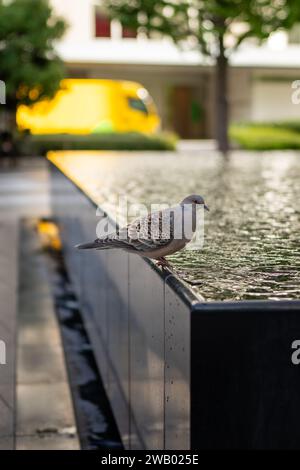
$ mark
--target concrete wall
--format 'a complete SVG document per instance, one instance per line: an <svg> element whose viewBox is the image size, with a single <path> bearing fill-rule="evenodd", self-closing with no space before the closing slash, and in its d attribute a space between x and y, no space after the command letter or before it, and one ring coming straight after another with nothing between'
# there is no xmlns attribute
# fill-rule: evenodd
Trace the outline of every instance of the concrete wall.
<svg viewBox="0 0 300 470"><path fill-rule="evenodd" d="M251 119L255 121L294 120L300 120L300 105L293 104L292 99L292 95L293 91L292 86L292 81L299 79L299 73L296 71L285 70L281 72L277 71L271 75L270 72L257 72L253 74L251 102Z"/></svg>
<svg viewBox="0 0 300 470"><path fill-rule="evenodd" d="M76 48L76 43L85 42L90 40L94 37L93 6L97 3L93 0L49 0L56 14L65 18L68 25L68 28L63 38L63 41L68 43L73 42Z"/></svg>

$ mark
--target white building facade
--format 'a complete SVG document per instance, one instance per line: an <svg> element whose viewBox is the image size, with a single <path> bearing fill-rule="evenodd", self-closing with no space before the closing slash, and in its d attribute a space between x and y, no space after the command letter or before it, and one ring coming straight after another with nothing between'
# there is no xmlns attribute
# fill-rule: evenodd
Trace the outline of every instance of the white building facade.
<svg viewBox="0 0 300 470"><path fill-rule="evenodd" d="M125 79L141 82L153 96L162 118L163 128L176 131L183 138L213 137L214 121L214 72L213 63L196 51L182 51L167 38L148 39L141 35L136 36L132 31L125 30L117 21L108 22L99 7L100 2L96 0L50 0L55 12L65 18L69 27L64 37L57 45L58 52L65 63L69 77ZM231 121L267 121L300 119L300 105L292 104L292 82L300 78L300 35L296 34L288 35L283 32L274 33L264 45L259 47L250 43L243 45L230 57L229 94Z"/></svg>

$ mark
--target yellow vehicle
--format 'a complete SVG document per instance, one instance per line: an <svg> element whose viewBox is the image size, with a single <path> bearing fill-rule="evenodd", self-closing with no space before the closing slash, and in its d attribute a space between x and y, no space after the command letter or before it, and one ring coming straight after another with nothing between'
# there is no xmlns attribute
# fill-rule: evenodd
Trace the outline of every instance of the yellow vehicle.
<svg viewBox="0 0 300 470"><path fill-rule="evenodd" d="M61 81L61 88L52 100L45 100L37 103L30 107L24 105L20 105L17 112L17 123L20 130L28 130L33 134L54 134L58 133L79 134L85 134L107 132L140 132L148 134L156 132L161 124L155 105L148 92L141 84L135 82L97 79L66 79Z"/></svg>

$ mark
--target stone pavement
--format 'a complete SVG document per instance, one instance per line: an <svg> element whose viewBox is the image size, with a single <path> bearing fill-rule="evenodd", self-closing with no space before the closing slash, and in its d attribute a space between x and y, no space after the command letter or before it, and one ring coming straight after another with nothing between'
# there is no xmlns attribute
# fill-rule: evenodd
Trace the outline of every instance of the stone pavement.
<svg viewBox="0 0 300 470"><path fill-rule="evenodd" d="M0 220L14 219L16 220L22 217L47 216L50 212L50 205L49 182L46 162L41 158L29 158L22 159L16 168L2 168L0 165Z"/></svg>
<svg viewBox="0 0 300 470"><path fill-rule="evenodd" d="M0 340L6 347L6 364L1 364L2 357L0 353L0 449L78 449L79 445L59 329L56 321L51 294L47 278L47 270L42 258L38 238L33 226L32 217L46 216L50 214L48 173L45 161L41 159L23 159L15 169L0 168Z"/></svg>
<svg viewBox="0 0 300 470"><path fill-rule="evenodd" d="M0 219L0 340L4 346L4 357L0 358L0 449L12 449L14 446L15 424L15 366L16 340L17 284L17 276L18 230L18 220L12 220L8 221Z"/></svg>

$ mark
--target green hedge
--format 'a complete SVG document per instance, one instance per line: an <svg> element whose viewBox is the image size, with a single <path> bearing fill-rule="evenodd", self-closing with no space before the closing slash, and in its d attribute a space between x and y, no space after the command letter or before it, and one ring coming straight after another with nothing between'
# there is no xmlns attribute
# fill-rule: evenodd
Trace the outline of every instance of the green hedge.
<svg viewBox="0 0 300 470"><path fill-rule="evenodd" d="M62 150L138 150L142 151L161 150L159 151L174 150L176 147L176 136L171 134L163 133L152 135L147 135L140 133L103 133L101 134L79 135L58 134L46 135L29 135L20 140L20 144L23 148L23 153L29 154L44 155L49 151Z"/></svg>
<svg viewBox="0 0 300 470"><path fill-rule="evenodd" d="M285 121L287 122L261 123L253 123L235 124L230 127L230 138L242 148L250 150L273 150L296 149L300 149L300 121Z"/></svg>
<svg viewBox="0 0 300 470"><path fill-rule="evenodd" d="M266 127L276 129L283 129L298 132L300 132L300 121L298 120L286 120L284 121L268 121L264 122L260 121L249 122L245 121L239 123L235 123L235 126L244 126L254 128L261 128Z"/></svg>

